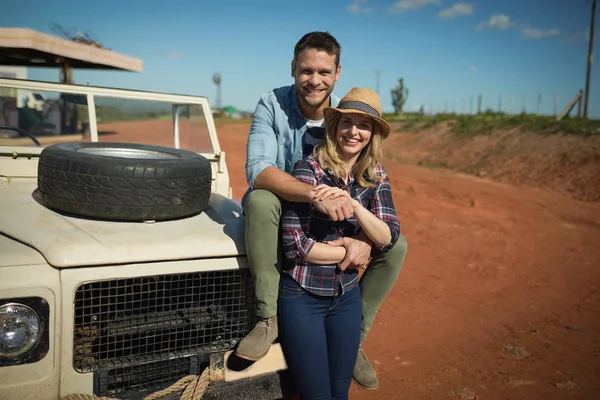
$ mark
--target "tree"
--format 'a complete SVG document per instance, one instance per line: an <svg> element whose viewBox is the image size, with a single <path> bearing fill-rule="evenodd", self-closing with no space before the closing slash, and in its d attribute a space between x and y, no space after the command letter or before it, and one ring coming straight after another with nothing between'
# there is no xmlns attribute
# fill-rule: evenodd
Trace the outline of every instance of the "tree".
<svg viewBox="0 0 600 400"><path fill-rule="evenodd" d="M392 103L395 110L398 116L403 116L403 108L407 100L409 92L407 88L405 88L404 83L404 78L400 78L397 86L391 90L392 99Z"/></svg>

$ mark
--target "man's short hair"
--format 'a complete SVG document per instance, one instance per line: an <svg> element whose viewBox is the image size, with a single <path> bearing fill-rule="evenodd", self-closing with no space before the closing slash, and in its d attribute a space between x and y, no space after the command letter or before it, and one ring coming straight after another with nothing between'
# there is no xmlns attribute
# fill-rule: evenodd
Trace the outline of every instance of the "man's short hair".
<svg viewBox="0 0 600 400"><path fill-rule="evenodd" d="M335 57L336 66L338 66L340 62L341 50L341 46L333 36L328 32L322 32L317 31L313 32L310 32L304 35L297 43L294 49L294 59L297 59L300 53L307 49L313 49L326 52L330 55L334 55Z"/></svg>

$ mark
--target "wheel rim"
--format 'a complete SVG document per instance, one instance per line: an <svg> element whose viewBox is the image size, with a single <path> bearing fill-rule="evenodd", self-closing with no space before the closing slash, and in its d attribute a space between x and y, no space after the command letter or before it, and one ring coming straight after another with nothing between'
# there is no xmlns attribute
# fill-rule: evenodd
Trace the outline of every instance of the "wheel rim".
<svg viewBox="0 0 600 400"><path fill-rule="evenodd" d="M126 158L137 159L177 159L181 157L173 154L157 151L140 149L124 148L102 147L85 147L77 150L77 151L94 155L102 156Z"/></svg>

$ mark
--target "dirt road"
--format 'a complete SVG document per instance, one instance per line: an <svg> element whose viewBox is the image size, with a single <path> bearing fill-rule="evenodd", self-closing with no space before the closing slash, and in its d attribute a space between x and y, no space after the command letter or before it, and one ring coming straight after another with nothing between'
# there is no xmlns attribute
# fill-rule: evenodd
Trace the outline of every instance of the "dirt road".
<svg viewBox="0 0 600 400"><path fill-rule="evenodd" d="M365 391L352 386L351 399L477 399L481 400L558 399L600 399L600 203L584 203L546 191L501 184L441 169L428 169L401 165L390 160L386 162L409 251L399 280L382 307L364 346L379 375L380 387L377 391ZM226 151L234 197L240 197L245 189L244 162L248 125L219 125L220 146Z"/></svg>

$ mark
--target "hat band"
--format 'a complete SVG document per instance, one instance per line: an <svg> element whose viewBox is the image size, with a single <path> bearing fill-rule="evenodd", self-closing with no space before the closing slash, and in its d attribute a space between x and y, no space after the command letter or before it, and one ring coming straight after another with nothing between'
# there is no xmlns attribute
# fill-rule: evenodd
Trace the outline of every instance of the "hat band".
<svg viewBox="0 0 600 400"><path fill-rule="evenodd" d="M340 109L355 109L377 117L381 117L380 113L374 108L367 104L363 102L357 101L346 101L338 105L339 110Z"/></svg>

